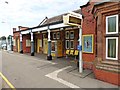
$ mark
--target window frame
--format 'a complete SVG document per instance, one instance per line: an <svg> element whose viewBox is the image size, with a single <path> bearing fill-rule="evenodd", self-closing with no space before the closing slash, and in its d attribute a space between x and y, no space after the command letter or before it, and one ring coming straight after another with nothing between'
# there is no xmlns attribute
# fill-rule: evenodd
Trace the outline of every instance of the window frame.
<svg viewBox="0 0 120 90"><path fill-rule="evenodd" d="M69 44L70 42L70 49L75 49L74 48L74 41L75 40L71 40L70 40ZM72 41L73 43L73 48L71 46L71 41Z"/></svg>
<svg viewBox="0 0 120 90"><path fill-rule="evenodd" d="M112 16L107 16L106 19L106 34L117 34L118 32L118 15L110 15ZM112 17L116 17L116 32L108 32L108 19Z"/></svg>
<svg viewBox="0 0 120 90"><path fill-rule="evenodd" d="M67 49L71 48L70 47L70 43L69 40L65 40L65 45L66 49ZM68 48L67 48L67 41L68 43Z"/></svg>
<svg viewBox="0 0 120 90"><path fill-rule="evenodd" d="M60 39L60 32L57 32L56 38L59 39ZM58 35L59 33L59 37Z"/></svg>
<svg viewBox="0 0 120 90"><path fill-rule="evenodd" d="M27 39L26 39L26 47L30 47L31 45L31 40Z"/></svg>
<svg viewBox="0 0 120 90"><path fill-rule="evenodd" d="M70 36L69 34L70 39L74 39L74 35L75 37L74 32L75 31L70 31ZM71 38L71 32L73 32L73 38Z"/></svg>
<svg viewBox="0 0 120 90"><path fill-rule="evenodd" d="M56 39L57 37L56 33L54 31L53 35L53 39ZM56 37L54 37L55 34Z"/></svg>
<svg viewBox="0 0 120 90"><path fill-rule="evenodd" d="M117 60L118 60L118 47L117 49L118 45L118 37L106 37L106 59ZM116 39L116 58L108 57L108 40L111 39Z"/></svg>
<svg viewBox="0 0 120 90"><path fill-rule="evenodd" d="M16 46L16 41L17 40L13 39L13 46Z"/></svg>
<svg viewBox="0 0 120 90"><path fill-rule="evenodd" d="M71 32L67 31L65 33L65 39L69 39L70 37L70 33ZM67 34L68 32L68 36L67 38Z"/></svg>

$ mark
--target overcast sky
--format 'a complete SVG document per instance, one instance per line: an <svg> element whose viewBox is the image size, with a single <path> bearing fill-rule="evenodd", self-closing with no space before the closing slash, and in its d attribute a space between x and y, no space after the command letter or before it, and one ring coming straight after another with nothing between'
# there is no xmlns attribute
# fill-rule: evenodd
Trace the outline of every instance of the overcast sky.
<svg viewBox="0 0 120 90"><path fill-rule="evenodd" d="M11 33L12 35L12 29L13 27L24 26L31 27L39 25L40 22L47 16L49 18L55 16L71 11L79 9L81 5L87 4L88 0L0 0L0 37L4 35L7 36Z"/></svg>

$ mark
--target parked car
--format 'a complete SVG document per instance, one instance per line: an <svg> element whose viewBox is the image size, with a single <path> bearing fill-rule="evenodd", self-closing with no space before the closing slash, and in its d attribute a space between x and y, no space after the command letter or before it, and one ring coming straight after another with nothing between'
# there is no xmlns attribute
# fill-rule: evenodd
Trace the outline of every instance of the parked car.
<svg viewBox="0 0 120 90"><path fill-rule="evenodd" d="M7 50L7 45L6 44L2 44L2 49Z"/></svg>

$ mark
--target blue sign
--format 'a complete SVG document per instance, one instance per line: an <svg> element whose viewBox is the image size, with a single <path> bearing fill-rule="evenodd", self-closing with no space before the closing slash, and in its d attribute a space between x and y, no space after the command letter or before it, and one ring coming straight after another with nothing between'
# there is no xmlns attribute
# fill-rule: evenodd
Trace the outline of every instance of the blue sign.
<svg viewBox="0 0 120 90"><path fill-rule="evenodd" d="M77 48L79 51L82 51L82 45L78 45Z"/></svg>

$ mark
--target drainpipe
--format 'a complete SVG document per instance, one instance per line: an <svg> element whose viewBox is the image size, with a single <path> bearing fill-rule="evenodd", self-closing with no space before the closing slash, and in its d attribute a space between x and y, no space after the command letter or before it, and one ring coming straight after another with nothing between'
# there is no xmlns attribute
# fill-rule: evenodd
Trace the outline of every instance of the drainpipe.
<svg viewBox="0 0 120 90"><path fill-rule="evenodd" d="M51 43L50 34L50 30L48 25L48 53L47 60L52 60L51 51Z"/></svg>
<svg viewBox="0 0 120 90"><path fill-rule="evenodd" d="M33 37L33 33L31 29L31 56L34 56L34 44Z"/></svg>
<svg viewBox="0 0 120 90"><path fill-rule="evenodd" d="M22 34L20 32L20 53L23 53L22 44Z"/></svg>

